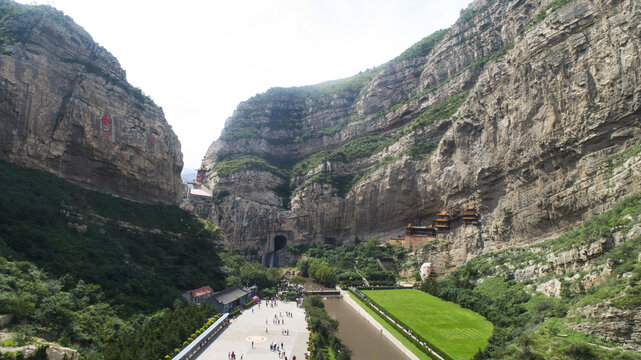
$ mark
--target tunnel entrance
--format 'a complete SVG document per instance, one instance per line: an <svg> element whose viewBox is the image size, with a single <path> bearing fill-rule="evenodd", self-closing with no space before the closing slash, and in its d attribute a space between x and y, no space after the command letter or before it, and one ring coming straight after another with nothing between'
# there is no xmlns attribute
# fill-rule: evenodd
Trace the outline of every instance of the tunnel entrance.
<svg viewBox="0 0 641 360"><path fill-rule="evenodd" d="M276 235L274 239L274 251L277 251L286 247L287 243L287 240L285 236L283 235Z"/></svg>
<svg viewBox="0 0 641 360"><path fill-rule="evenodd" d="M265 255L263 258L263 265L270 268L279 266L279 261L277 251L284 249L287 245L287 238L283 235L276 235L273 240L272 247Z"/></svg>

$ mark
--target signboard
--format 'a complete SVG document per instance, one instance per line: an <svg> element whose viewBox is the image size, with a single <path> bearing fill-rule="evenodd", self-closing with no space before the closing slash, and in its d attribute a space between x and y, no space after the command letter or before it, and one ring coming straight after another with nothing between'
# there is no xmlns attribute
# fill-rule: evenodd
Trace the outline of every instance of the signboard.
<svg viewBox="0 0 641 360"><path fill-rule="evenodd" d="M109 117L105 114L99 121L99 130L100 128L99 135L100 139L104 142L115 142L115 121Z"/></svg>
<svg viewBox="0 0 641 360"><path fill-rule="evenodd" d="M149 131L147 134L147 147L148 151L152 151L155 150L156 143L160 140L160 136Z"/></svg>

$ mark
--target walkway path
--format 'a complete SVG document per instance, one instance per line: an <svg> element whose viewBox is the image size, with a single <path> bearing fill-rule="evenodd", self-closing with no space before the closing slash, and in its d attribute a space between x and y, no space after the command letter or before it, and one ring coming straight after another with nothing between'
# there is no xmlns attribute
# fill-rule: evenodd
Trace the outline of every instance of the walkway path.
<svg viewBox="0 0 641 360"><path fill-rule="evenodd" d="M264 300L258 309L258 305L253 307L254 311L247 309L236 319L204 350L194 359L201 360L227 360L229 353L233 351L236 355L236 359L240 360L242 355L244 360L279 360L278 351L271 351L269 345L273 342L283 344L288 360L292 360L292 355L295 355L297 360L303 360L307 348L308 334L304 310L298 307L295 302L287 302L277 301L274 307L267 307ZM275 315L277 320L281 320L281 324L274 324ZM282 334L282 330L289 330L289 335ZM288 312L292 313L292 317L285 316ZM252 340L255 344L252 349Z"/></svg>

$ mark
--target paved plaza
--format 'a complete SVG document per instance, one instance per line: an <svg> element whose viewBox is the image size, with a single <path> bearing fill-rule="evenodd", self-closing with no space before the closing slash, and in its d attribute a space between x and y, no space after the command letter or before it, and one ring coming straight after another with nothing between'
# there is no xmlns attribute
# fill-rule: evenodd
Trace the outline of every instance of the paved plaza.
<svg viewBox="0 0 641 360"><path fill-rule="evenodd" d="M290 360L294 354L297 360L304 360L307 348L308 334L304 310L297 306L296 302L275 301L274 306L266 306L266 302L262 301L259 309L258 305L246 310L236 319L232 320L230 325L205 349L198 355L197 360L229 360L229 354L233 351L236 356L236 360L252 360L279 360L279 352L270 350L270 343L283 344L285 356ZM282 334L284 330L289 330L289 335Z"/></svg>

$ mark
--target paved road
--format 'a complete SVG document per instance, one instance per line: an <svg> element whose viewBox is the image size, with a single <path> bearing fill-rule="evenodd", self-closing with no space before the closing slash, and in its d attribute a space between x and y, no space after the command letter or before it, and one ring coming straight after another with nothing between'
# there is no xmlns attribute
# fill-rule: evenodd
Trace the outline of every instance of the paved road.
<svg viewBox="0 0 641 360"><path fill-rule="evenodd" d="M259 309L257 305L253 307L254 311L246 310L236 319L204 350L198 355L197 360L227 360L230 352L235 352L237 360L241 360L241 354L244 360L279 360L278 352L270 351L270 343L275 342L279 344L283 343L286 356L290 360L294 354L297 360L304 360L304 355L307 349L308 333L306 325L304 310L298 307L295 302L276 302L274 307L266 307L264 300ZM281 320L281 324L274 324L275 315L277 320ZM289 335L282 334L282 330L289 330ZM287 317L286 312L291 312L293 317ZM255 343L252 349L252 339Z"/></svg>

